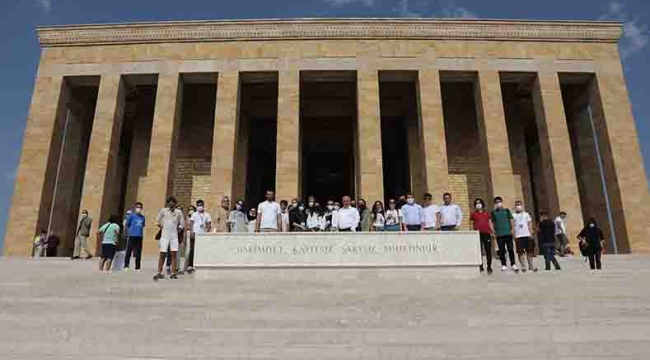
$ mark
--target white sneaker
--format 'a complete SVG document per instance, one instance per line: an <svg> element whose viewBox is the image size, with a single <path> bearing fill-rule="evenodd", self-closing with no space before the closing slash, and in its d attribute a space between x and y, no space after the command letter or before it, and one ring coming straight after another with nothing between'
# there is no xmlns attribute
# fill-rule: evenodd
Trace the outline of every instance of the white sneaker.
<svg viewBox="0 0 650 360"><path fill-rule="evenodd" d="M127 267L122 270L124 272L130 272L131 271L130 268Z"/></svg>
<svg viewBox="0 0 650 360"><path fill-rule="evenodd" d="M519 270L516 264L511 266L513 267L512 268L514 272L519 272Z"/></svg>
<svg viewBox="0 0 650 360"><path fill-rule="evenodd" d="M501 271L506 271L507 269L507 268L504 264L501 268Z"/></svg>

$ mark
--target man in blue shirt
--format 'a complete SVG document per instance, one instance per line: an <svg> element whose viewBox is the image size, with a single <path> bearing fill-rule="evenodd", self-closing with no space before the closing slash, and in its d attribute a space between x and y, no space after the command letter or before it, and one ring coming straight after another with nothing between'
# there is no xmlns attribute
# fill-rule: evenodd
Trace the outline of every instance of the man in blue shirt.
<svg viewBox="0 0 650 360"><path fill-rule="evenodd" d="M420 231L422 228L422 208L420 205L415 203L413 194L407 194L406 204L402 206L401 210L403 218L403 231Z"/></svg>
<svg viewBox="0 0 650 360"><path fill-rule="evenodd" d="M124 267L125 272L129 270L130 259L133 252L135 257L135 270L138 271L141 269L141 263L142 249L143 235L145 224L145 216L142 215L143 205L140 201L135 204L134 212L126 218L127 244L127 249Z"/></svg>

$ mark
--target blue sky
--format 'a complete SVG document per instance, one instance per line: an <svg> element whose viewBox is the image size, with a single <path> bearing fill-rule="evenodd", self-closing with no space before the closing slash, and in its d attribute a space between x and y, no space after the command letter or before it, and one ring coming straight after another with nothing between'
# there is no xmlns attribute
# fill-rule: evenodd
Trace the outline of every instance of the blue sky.
<svg viewBox="0 0 650 360"><path fill-rule="evenodd" d="M4 52L0 59L0 144L4 144L0 164L0 249L3 240L26 118L39 56L39 50L34 28L40 25L170 20L248 18L339 17L465 17L522 19L619 20L624 23L625 33L621 46L633 107L646 165L646 169L650 168L650 103L646 100L650 87L650 72L646 69L650 59L649 44L650 2L641 0L547 0L543 1L501 0L284 0L264 1L242 0L115 0L109 1L85 0L0 0L0 31Z"/></svg>

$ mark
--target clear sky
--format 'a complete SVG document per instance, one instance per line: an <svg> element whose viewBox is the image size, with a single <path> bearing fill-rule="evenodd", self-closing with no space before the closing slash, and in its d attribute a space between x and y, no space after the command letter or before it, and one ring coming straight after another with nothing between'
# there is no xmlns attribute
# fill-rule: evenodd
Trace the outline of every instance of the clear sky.
<svg viewBox="0 0 650 360"><path fill-rule="evenodd" d="M254 18L335 17L469 17L514 19L621 20L624 24L625 32L621 48L638 131L645 159L646 169L650 168L650 103L647 97L650 86L650 72L647 67L650 57L648 49L650 16L650 2L642 0L549 0L540 1L520 0L275 0L271 1L239 0L114 0L110 1L88 0L0 0L0 30L3 53L0 59L0 141L3 149L0 161L0 249L3 240L26 118L39 56L39 49L34 29L40 25L175 20Z"/></svg>

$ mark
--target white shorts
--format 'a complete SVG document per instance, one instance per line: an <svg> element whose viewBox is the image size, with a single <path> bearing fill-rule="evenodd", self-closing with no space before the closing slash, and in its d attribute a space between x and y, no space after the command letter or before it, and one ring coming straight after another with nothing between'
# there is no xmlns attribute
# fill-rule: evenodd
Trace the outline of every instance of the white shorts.
<svg viewBox="0 0 650 360"><path fill-rule="evenodd" d="M159 240L159 251L162 253L167 253L168 249L173 252L177 252L179 248L179 242L177 237L173 238L169 238L163 237Z"/></svg>

